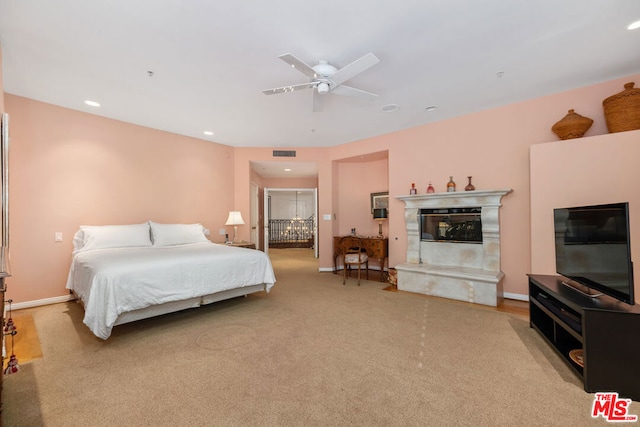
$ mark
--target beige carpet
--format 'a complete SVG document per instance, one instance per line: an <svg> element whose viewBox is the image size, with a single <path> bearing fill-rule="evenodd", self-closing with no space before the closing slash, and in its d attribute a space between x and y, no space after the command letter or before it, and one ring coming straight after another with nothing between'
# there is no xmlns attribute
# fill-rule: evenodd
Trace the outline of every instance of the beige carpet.
<svg viewBox="0 0 640 427"><path fill-rule="evenodd" d="M364 280L359 288L353 278L343 287L341 276L317 272L317 262L306 249L270 250L278 282L269 295L255 295L117 327L108 341L97 340L82 323L82 306L72 302L31 309L45 357L24 364L19 374L4 377L4 426L29 426L176 426L309 426L540 425L584 426L607 423L590 417L593 396L584 392L579 381L528 325L527 319L480 307L401 292L384 292L385 283ZM640 414L640 404L633 402L629 413Z"/></svg>

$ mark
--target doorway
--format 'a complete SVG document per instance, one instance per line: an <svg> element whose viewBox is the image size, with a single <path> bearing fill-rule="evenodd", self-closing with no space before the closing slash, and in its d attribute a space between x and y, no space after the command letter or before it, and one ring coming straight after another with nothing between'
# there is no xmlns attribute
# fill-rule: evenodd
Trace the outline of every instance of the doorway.
<svg viewBox="0 0 640 427"><path fill-rule="evenodd" d="M317 188L264 188L264 251L268 254L269 247L278 248L313 248L314 258L318 258L318 213Z"/></svg>
<svg viewBox="0 0 640 427"><path fill-rule="evenodd" d="M250 205L250 242L255 243L256 249L260 250L262 249L261 244L259 237L258 231L259 217L259 188L257 184L251 181L250 186L250 196L251 200Z"/></svg>

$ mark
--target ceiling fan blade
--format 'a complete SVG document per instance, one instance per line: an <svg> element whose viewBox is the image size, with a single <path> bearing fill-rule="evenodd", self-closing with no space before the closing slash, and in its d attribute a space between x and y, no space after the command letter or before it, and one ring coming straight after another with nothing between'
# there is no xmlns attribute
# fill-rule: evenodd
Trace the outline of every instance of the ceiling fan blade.
<svg viewBox="0 0 640 427"><path fill-rule="evenodd" d="M313 94L313 112L321 112L323 108L324 104L325 96L327 94L320 94L316 91L314 91Z"/></svg>
<svg viewBox="0 0 640 427"><path fill-rule="evenodd" d="M270 95L291 92L304 89L316 87L317 82L310 82L306 83L286 86L268 89L262 91L266 95Z"/></svg>
<svg viewBox="0 0 640 427"><path fill-rule="evenodd" d="M331 76L331 79L335 84L337 86L350 79L356 75L366 70L381 61L372 53L365 54L366 55L343 67Z"/></svg>
<svg viewBox="0 0 640 427"><path fill-rule="evenodd" d="M289 53L285 53L287 54L280 55L279 58L286 62L294 68L301 72L311 79L314 79L318 77L316 72L309 66Z"/></svg>
<svg viewBox="0 0 640 427"><path fill-rule="evenodd" d="M331 94L332 93L345 96L349 96L367 100L372 100L378 98L378 95L373 93L351 87L350 86L340 85L331 90Z"/></svg>

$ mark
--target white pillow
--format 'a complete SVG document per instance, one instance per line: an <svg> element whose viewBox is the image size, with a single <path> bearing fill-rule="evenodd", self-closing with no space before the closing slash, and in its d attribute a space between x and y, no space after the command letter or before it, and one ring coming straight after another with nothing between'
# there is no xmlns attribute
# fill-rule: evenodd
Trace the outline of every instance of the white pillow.
<svg viewBox="0 0 640 427"><path fill-rule="evenodd" d="M200 224L162 224L149 221L154 246L163 246L187 244L193 243L208 242L208 240L205 236L205 228Z"/></svg>
<svg viewBox="0 0 640 427"><path fill-rule="evenodd" d="M152 246L150 235L149 223L141 223L143 224L119 225L89 226L80 226L80 229L74 237L74 250L84 250L127 247L145 247Z"/></svg>

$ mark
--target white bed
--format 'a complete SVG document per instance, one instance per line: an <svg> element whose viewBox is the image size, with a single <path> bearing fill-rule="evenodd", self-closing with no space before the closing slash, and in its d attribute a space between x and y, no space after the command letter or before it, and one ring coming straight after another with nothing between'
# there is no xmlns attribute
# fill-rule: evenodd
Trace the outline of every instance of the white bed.
<svg viewBox="0 0 640 427"><path fill-rule="evenodd" d="M109 338L113 326L260 291L269 292L275 282L275 276L269 258L261 251L211 243L204 236L204 228L199 224L159 224L151 222L142 224L115 226L82 226L74 238L74 251L66 287L84 304L85 316L83 321L96 336L103 339Z"/></svg>

